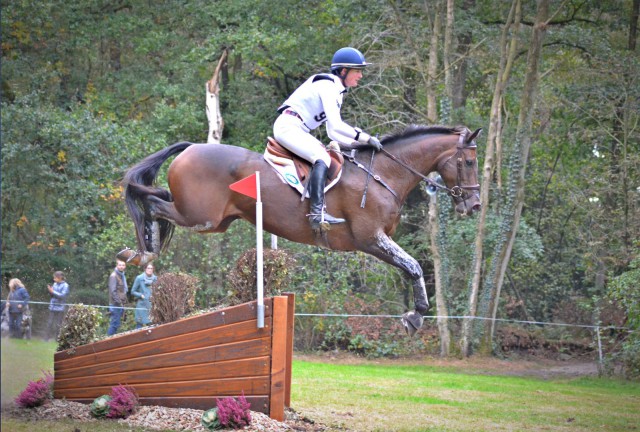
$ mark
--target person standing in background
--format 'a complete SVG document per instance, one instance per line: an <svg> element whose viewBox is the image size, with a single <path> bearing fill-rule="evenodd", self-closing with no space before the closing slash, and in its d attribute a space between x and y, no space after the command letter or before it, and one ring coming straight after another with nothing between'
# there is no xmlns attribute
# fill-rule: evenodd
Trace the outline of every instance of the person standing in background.
<svg viewBox="0 0 640 432"><path fill-rule="evenodd" d="M149 315L151 306L152 284L157 280L157 276L154 273L154 264L148 263L144 272L136 277L130 294L136 299L136 307L135 314L136 328L138 329L151 323Z"/></svg>
<svg viewBox="0 0 640 432"><path fill-rule="evenodd" d="M116 267L109 277L108 281L109 301L110 323L107 334L109 336L116 334L121 324L121 320L124 313L124 306L127 300L127 295L128 289L125 275L126 263L121 260L116 260Z"/></svg>
<svg viewBox="0 0 640 432"><path fill-rule="evenodd" d="M23 313L27 310L30 297L23 283L18 278L12 278L9 283L9 288L10 290L6 305L9 309L10 328L11 338L22 338L22 325Z"/></svg>
<svg viewBox="0 0 640 432"><path fill-rule="evenodd" d="M66 298L69 293L69 286L65 279L65 274L61 271L56 271L53 275L54 285L47 285L47 288L51 297L49 307L49 318L48 318L45 341L49 341L51 339L57 340L58 335L64 315L66 311Z"/></svg>

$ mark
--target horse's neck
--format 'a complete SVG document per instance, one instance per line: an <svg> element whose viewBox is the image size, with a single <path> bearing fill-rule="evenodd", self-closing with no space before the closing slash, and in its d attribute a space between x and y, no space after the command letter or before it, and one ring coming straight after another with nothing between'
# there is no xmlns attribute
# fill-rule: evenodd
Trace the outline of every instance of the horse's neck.
<svg viewBox="0 0 640 432"><path fill-rule="evenodd" d="M425 176L437 170L439 164L454 152L459 138L457 135L433 135L435 136L419 137L411 142L400 142L387 150L413 169ZM421 180L419 177L410 175L407 171L406 175L401 176L411 189Z"/></svg>

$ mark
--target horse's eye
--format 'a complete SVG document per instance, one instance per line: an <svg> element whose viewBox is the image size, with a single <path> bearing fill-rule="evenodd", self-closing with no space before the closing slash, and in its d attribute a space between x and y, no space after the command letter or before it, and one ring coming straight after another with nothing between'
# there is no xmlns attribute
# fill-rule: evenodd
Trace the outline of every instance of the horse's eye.
<svg viewBox="0 0 640 432"><path fill-rule="evenodd" d="M474 161L472 160L466 160L466 163L467 167L472 167L474 165Z"/></svg>

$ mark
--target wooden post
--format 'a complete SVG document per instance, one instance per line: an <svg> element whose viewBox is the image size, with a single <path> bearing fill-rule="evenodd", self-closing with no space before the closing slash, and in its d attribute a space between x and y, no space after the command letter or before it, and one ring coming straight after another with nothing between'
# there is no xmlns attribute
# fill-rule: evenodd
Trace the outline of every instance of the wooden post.
<svg viewBox="0 0 640 432"><path fill-rule="evenodd" d="M284 403L285 407L290 407L292 373L293 344L294 340L294 331L295 297L295 293L283 293L283 295L287 296L288 303L287 314L287 335L286 358L286 370L285 377L286 381L285 386L285 399Z"/></svg>
<svg viewBox="0 0 640 432"><path fill-rule="evenodd" d="M288 297L273 297L273 325L271 343L272 341L271 351L272 355L271 360L271 368L270 403L269 416L274 419L280 421L284 421L284 413L286 386L287 353L282 349L287 347Z"/></svg>

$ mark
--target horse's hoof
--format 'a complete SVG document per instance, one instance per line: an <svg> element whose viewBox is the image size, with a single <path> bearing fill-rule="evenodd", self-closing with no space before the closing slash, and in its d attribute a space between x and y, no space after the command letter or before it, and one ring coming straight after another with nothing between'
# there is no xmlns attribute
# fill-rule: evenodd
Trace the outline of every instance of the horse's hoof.
<svg viewBox="0 0 640 432"><path fill-rule="evenodd" d="M116 255L116 258L128 264L139 266L144 266L158 257L157 254L145 251L135 251L129 248L125 248Z"/></svg>
<svg viewBox="0 0 640 432"><path fill-rule="evenodd" d="M422 327L424 320L423 316L415 311L404 313L401 320L406 332L407 332L408 336L412 336Z"/></svg>

